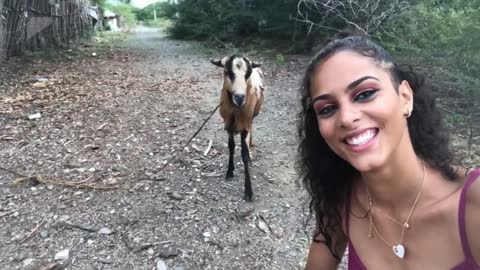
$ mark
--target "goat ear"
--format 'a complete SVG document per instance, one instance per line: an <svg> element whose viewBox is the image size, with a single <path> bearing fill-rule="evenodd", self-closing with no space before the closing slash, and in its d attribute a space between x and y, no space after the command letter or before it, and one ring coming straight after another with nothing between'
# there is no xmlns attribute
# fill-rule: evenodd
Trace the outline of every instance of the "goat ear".
<svg viewBox="0 0 480 270"><path fill-rule="evenodd" d="M263 64L259 62L252 62L252 68L256 68L261 66Z"/></svg>
<svg viewBox="0 0 480 270"><path fill-rule="evenodd" d="M210 62L215 65L219 67L224 67L223 62L222 64L222 60L216 59L210 59Z"/></svg>

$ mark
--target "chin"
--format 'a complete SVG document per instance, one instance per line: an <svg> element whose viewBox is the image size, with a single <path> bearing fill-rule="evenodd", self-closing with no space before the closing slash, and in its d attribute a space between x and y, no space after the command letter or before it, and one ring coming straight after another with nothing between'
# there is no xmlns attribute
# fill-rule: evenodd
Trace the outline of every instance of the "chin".
<svg viewBox="0 0 480 270"><path fill-rule="evenodd" d="M377 170L382 167L385 163L386 162L383 162L378 159L373 159L365 157L361 157L363 158L347 159L347 162L351 164L355 169L361 173L366 173L373 172Z"/></svg>

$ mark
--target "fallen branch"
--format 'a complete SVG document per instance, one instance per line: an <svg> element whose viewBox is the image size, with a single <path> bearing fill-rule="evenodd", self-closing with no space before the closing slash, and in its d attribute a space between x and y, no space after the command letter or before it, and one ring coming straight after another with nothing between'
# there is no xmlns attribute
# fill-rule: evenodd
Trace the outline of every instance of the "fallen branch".
<svg viewBox="0 0 480 270"><path fill-rule="evenodd" d="M34 235L43 224L44 224L45 220L43 219L27 236L20 240L18 241L21 243L25 242L27 240Z"/></svg>
<svg viewBox="0 0 480 270"><path fill-rule="evenodd" d="M209 140L209 143L206 149L203 154L205 156L207 156L212 146L213 141L211 140Z"/></svg>
<svg viewBox="0 0 480 270"><path fill-rule="evenodd" d="M15 180L10 184L14 186L21 182L22 182L26 180L32 180L37 182L40 184L46 184L57 185L82 189L83 188L102 190L111 190L121 188L118 186L110 186L95 184L94 183L86 184L84 183L92 178L90 177L84 180L77 182L57 181L50 180L44 179L40 176L33 176L31 177L24 177L15 179Z"/></svg>
<svg viewBox="0 0 480 270"><path fill-rule="evenodd" d="M142 244L134 249L133 252L137 253L138 252L142 251L155 246L160 245L169 244L173 242L171 240L167 240L165 241L150 243L146 243Z"/></svg>
<svg viewBox="0 0 480 270"><path fill-rule="evenodd" d="M6 216L8 216L16 212L14 211L10 211L6 212L0 212L0 218Z"/></svg>
<svg viewBox="0 0 480 270"><path fill-rule="evenodd" d="M64 220L59 220L54 226L58 227L71 228L78 228L78 229L90 232L96 232L100 229L99 228L92 226L88 226L79 224L75 224Z"/></svg>
<svg viewBox="0 0 480 270"><path fill-rule="evenodd" d="M13 174L17 176L23 177L27 177L24 175L20 174L15 171L2 167L0 167L0 170L2 170Z"/></svg>

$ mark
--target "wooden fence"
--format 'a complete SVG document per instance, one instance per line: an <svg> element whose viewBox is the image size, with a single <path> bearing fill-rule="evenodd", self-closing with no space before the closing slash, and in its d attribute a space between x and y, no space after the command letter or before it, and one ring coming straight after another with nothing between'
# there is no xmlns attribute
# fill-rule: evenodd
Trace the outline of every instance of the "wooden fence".
<svg viewBox="0 0 480 270"><path fill-rule="evenodd" d="M88 0L0 0L0 60L11 56L20 54L25 50L35 50L48 47L58 48L59 47L67 47L71 41L78 41L80 37L88 36L92 31L92 19L89 15L90 4Z"/></svg>

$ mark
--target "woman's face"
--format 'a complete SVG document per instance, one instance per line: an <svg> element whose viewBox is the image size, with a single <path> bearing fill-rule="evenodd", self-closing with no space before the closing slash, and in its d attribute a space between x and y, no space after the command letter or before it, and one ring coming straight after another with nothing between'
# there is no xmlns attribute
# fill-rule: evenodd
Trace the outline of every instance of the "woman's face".
<svg viewBox="0 0 480 270"><path fill-rule="evenodd" d="M314 109L317 115L319 130L326 142L335 153L348 162L360 172L368 172L379 168L386 164L394 156L395 150L410 142L405 114L411 110L413 98L411 88L405 80L396 90L390 74L386 69L373 62L373 59L351 51L340 51L324 60L314 71L311 78L311 95Z"/></svg>

